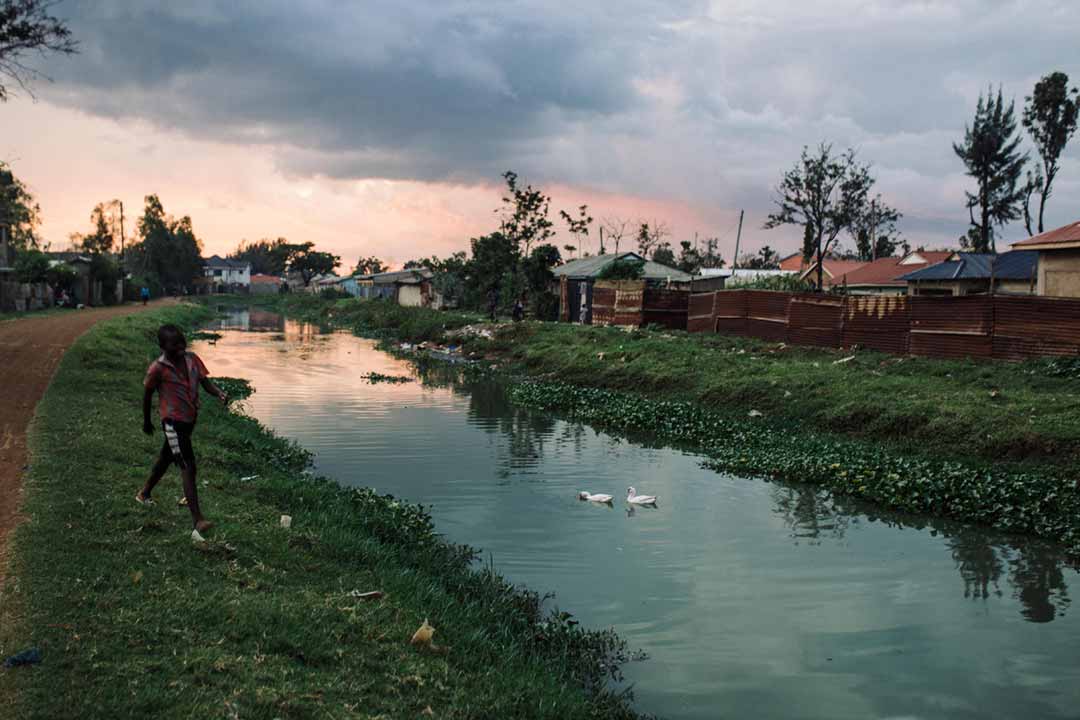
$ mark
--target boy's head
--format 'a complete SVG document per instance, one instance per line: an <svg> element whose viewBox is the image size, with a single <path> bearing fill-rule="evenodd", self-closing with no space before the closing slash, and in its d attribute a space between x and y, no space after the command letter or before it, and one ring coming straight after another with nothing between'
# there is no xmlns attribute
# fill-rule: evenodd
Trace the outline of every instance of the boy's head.
<svg viewBox="0 0 1080 720"><path fill-rule="evenodd" d="M158 340L159 346L167 356L176 357L180 356L186 351L186 339L181 329L177 326L173 324L166 324L159 327L158 332Z"/></svg>

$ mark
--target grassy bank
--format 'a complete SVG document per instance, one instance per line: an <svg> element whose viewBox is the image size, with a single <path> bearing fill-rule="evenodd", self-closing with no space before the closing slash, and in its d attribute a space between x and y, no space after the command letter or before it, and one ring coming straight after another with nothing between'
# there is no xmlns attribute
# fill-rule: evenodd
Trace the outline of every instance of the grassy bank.
<svg viewBox="0 0 1080 720"><path fill-rule="evenodd" d="M1018 363L938 360L796 347L730 336L659 331L626 332L622 329L531 322L505 328L492 340L465 338L469 349L512 361L531 375L548 376L576 385L637 392L656 399L689 401L716 412L742 418L755 409L772 422L827 432L839 436L886 443L902 452L985 463L1008 463L1019 469L1048 468L1068 471L1080 462L1080 358ZM351 300L327 302L307 294L258 299L299 318L411 341L432 340L481 318L475 315L395 307L388 303Z"/></svg>
<svg viewBox="0 0 1080 720"><path fill-rule="evenodd" d="M157 507L146 509L133 502L161 439L140 433L140 382L147 363L156 355L152 331L165 320L191 327L209 314L205 309L181 306L110 321L89 332L68 353L38 412L31 437L33 464L27 480L24 511L29 519L16 533L11 574L0 600L0 655L35 645L43 651L42 665L0 672L0 717L39 718L72 717L457 718L633 718L625 700L604 690L603 681L625 649L611 633L581 631L567 615L544 615L539 596L513 588L492 571L472 569L473 551L440 540L423 510L364 490L348 490L305 474L309 456L299 448L269 434L254 420L206 402L196 435L203 509L219 524L204 547L191 543L188 513L174 503L181 490L174 470L156 491ZM426 617L436 629L434 648L412 647L408 640ZM381 599L361 600L354 592L385 592ZM278 525L282 513L293 516L291 530Z"/></svg>
<svg viewBox="0 0 1080 720"><path fill-rule="evenodd" d="M534 379L515 388L515 401L623 432L646 432L705 451L717 469L816 483L837 492L904 511L939 515L1061 541L1074 553L1080 552L1080 505L1076 466L1080 461L1080 360L1066 359L1013 363L935 360L795 347L735 337L537 323L501 326L490 339L456 331L477 318L354 300L327 302L307 295L260 301L298 317L403 340L458 339L471 352L508 362L511 368Z"/></svg>

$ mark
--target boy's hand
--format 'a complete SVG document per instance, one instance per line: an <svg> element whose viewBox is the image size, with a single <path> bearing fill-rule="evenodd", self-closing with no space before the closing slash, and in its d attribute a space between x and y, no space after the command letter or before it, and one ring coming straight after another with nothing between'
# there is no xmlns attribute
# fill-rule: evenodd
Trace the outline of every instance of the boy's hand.
<svg viewBox="0 0 1080 720"><path fill-rule="evenodd" d="M144 420L143 428L143 432L148 435L153 435L154 429L152 423L148 420Z"/></svg>

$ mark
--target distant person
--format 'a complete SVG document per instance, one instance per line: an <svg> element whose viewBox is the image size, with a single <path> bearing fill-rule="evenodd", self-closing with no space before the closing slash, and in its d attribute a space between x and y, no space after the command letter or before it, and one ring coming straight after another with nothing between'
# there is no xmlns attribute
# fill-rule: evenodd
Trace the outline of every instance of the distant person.
<svg viewBox="0 0 1080 720"><path fill-rule="evenodd" d="M148 301L150 298L150 292L148 287L144 286L140 289L140 297L144 306L147 305Z"/></svg>
<svg viewBox="0 0 1080 720"><path fill-rule="evenodd" d="M513 309L512 318L515 323L520 322L524 319L525 311L525 304L526 296L523 292L516 301Z"/></svg>
<svg viewBox="0 0 1080 720"><path fill-rule="evenodd" d="M489 316L491 321L495 322L497 318L497 310L499 299L499 292L497 287L492 286L488 293L487 299L488 303Z"/></svg>
<svg viewBox="0 0 1080 720"><path fill-rule="evenodd" d="M186 340L181 330L173 324L161 325L158 331L158 342L163 354L149 365L144 381L143 416L143 432L151 436L154 430L150 415L152 396L156 390L159 397L159 411L165 439L157 460L143 489L137 493L134 500L144 505L154 504L150 494L173 462L181 471L184 493L195 530L201 533L209 530L213 526L201 514L197 493L195 457L191 440L199 409L199 385L226 405L228 396L209 379L206 367L197 355L186 351Z"/></svg>

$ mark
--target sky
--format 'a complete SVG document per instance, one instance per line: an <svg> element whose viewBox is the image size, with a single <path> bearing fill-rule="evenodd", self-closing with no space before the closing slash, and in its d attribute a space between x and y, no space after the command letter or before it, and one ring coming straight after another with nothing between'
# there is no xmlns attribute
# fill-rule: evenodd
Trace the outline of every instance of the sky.
<svg viewBox="0 0 1080 720"><path fill-rule="evenodd" d="M999 87L1020 106L1040 76L1061 69L1080 83L1080 8L1074 0L597 0L579 4L546 0L365 0L361 2L273 0L64 0L56 6L80 44L80 54L34 61L49 79L0 106L0 153L40 200L45 240L61 248L71 233L90 231L89 214L96 202L119 198L133 227L146 194L157 193L169 214L191 216L206 255L231 251L240 241L282 236L333 251L351 268L359 256L375 255L391 263L467 249L469 239L497 228L502 172L511 170L552 197L552 213L587 203L594 218L665 223L673 243L716 235L730 260L740 210L746 210L740 253L771 247L791 252L801 244L798 231L762 229L778 180L807 144L853 147L877 177L876 191L904 213L899 227L911 246L950 247L967 228L964 189L972 187L952 149L971 117L980 92ZM1047 228L1075 220L1080 210L1080 140L1073 140L1048 205ZM1021 222L1002 230L1008 242L1026 236ZM561 221L557 244L573 242Z"/></svg>

